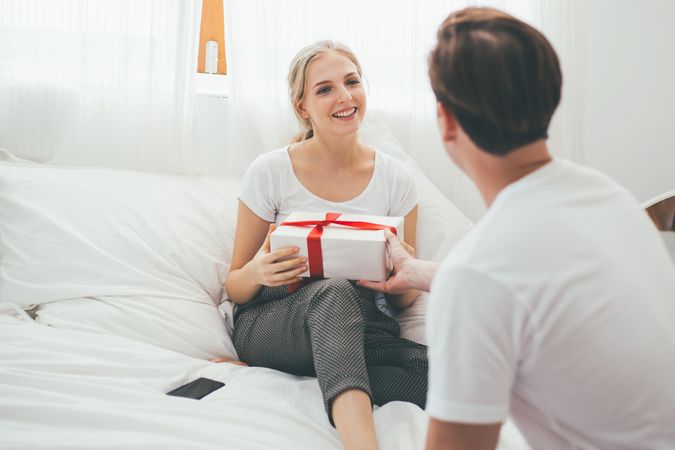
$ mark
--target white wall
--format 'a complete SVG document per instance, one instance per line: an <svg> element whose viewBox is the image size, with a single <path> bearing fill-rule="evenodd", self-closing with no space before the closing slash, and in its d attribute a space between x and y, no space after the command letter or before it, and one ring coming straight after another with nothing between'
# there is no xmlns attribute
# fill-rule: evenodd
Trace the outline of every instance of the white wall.
<svg viewBox="0 0 675 450"><path fill-rule="evenodd" d="M675 1L665 0L632 1L628 0L593 0L579 5L580 33L577 40L582 64L582 89L579 93L582 117L580 138L582 162L607 173L631 191L642 202L658 194L675 188L675 140L673 136L675 116Z"/></svg>

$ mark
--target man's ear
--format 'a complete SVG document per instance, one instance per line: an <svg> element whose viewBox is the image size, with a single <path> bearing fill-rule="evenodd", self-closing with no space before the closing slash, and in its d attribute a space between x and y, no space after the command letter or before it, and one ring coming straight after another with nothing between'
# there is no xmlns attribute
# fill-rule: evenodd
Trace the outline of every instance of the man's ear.
<svg viewBox="0 0 675 450"><path fill-rule="evenodd" d="M296 103L296 108L298 112L298 113L303 119L307 119L309 118L309 114L308 113L305 109L302 101L300 101Z"/></svg>
<svg viewBox="0 0 675 450"><path fill-rule="evenodd" d="M457 137L459 124L458 123L455 115L440 102L437 102L437 118L440 131L443 141L454 141Z"/></svg>

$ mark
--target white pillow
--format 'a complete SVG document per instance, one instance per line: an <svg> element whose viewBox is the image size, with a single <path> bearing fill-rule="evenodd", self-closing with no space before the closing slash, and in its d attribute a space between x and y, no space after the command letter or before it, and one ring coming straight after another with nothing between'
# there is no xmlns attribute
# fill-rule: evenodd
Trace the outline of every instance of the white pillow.
<svg viewBox="0 0 675 450"><path fill-rule="evenodd" d="M222 297L222 285L228 272L233 238L238 180L218 180L201 177L177 176L97 168L75 168L24 164L16 162L0 162L0 302L14 303L24 308L38 307L36 321L56 327L84 329L127 337L154 344L198 358L236 355L224 321L217 307Z"/></svg>
<svg viewBox="0 0 675 450"><path fill-rule="evenodd" d="M361 129L361 135L364 141L403 163L414 175L419 196L418 221L416 241L416 254L418 258L437 261L442 261L451 249L468 230L473 226L473 222L452 203L442 193L426 176L418 164L403 148L398 140L376 116L370 116Z"/></svg>
<svg viewBox="0 0 675 450"><path fill-rule="evenodd" d="M426 177L418 164L407 154L398 140L376 116L370 116L363 126L361 132L362 139L371 145L404 163L414 175L419 195L418 218L416 241L416 254L418 258L441 262L455 245L473 225L472 221L441 193L439 189ZM422 293L416 302L410 307L399 312L396 317L400 325L402 337L425 345L426 310L428 294Z"/></svg>
<svg viewBox="0 0 675 450"><path fill-rule="evenodd" d="M675 231L660 231L660 234L664 242L673 262L675 263Z"/></svg>

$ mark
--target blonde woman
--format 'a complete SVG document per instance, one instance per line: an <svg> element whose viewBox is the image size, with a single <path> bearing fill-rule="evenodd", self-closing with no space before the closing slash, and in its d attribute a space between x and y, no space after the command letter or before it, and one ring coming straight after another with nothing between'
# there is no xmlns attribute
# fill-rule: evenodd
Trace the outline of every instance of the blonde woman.
<svg viewBox="0 0 675 450"><path fill-rule="evenodd" d="M346 46L324 40L301 50L292 61L288 78L292 107L304 130L290 145L261 155L252 163L242 182L232 265L226 284L228 295L235 304L234 342L241 359L249 365L269 367L290 373L318 378L328 416L346 448L377 448L371 406L396 400L413 402L424 408L427 386L427 366L426 347L401 338L397 322L386 314L387 307L404 308L415 302L418 292L411 290L377 299L374 292L343 279L328 279L307 283L291 293L288 286L300 280L298 276L307 268L307 261L296 256L298 248L286 248L269 252L269 233L293 211L323 211L398 216L405 216L405 235L410 246L416 245L417 194L411 174L398 162L361 141L358 132L366 110L366 100L360 63Z"/></svg>

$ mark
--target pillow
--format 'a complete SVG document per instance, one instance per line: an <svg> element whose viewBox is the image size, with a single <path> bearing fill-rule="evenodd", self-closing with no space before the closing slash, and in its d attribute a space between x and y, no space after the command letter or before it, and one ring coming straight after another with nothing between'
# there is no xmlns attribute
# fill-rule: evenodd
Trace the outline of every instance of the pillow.
<svg viewBox="0 0 675 450"><path fill-rule="evenodd" d="M370 116L363 126L361 133L363 140L383 152L402 162L412 173L415 179L419 196L418 219L416 242L416 254L418 258L437 261L442 261L451 249L468 230L473 226L473 222L442 194L440 190L429 180L415 160L405 151L400 143L382 122L375 116Z"/></svg>
<svg viewBox="0 0 675 450"><path fill-rule="evenodd" d="M236 357L225 323L218 309L223 291L222 286L228 271L235 224L237 179L218 180L194 176L177 176L99 168L77 168L25 164L4 152L6 162L0 162L0 302L14 303L25 309L36 308L36 321L56 327L87 330L127 337L173 350L197 358Z"/></svg>
<svg viewBox="0 0 675 450"><path fill-rule="evenodd" d="M405 151L400 143L380 120L371 115L362 128L361 134L364 141L374 146L379 150L397 159L406 165L412 172L416 182L419 198L416 243L416 257L441 262L453 247L473 225L472 221L441 193L439 189L425 176L421 168ZM426 310L428 294L423 292L416 302L408 308L399 312L396 317L399 323L402 337L419 343L426 344L425 334Z"/></svg>
<svg viewBox="0 0 675 450"><path fill-rule="evenodd" d="M660 231L660 234L666 246L666 248L672 259L675 264L675 231Z"/></svg>

